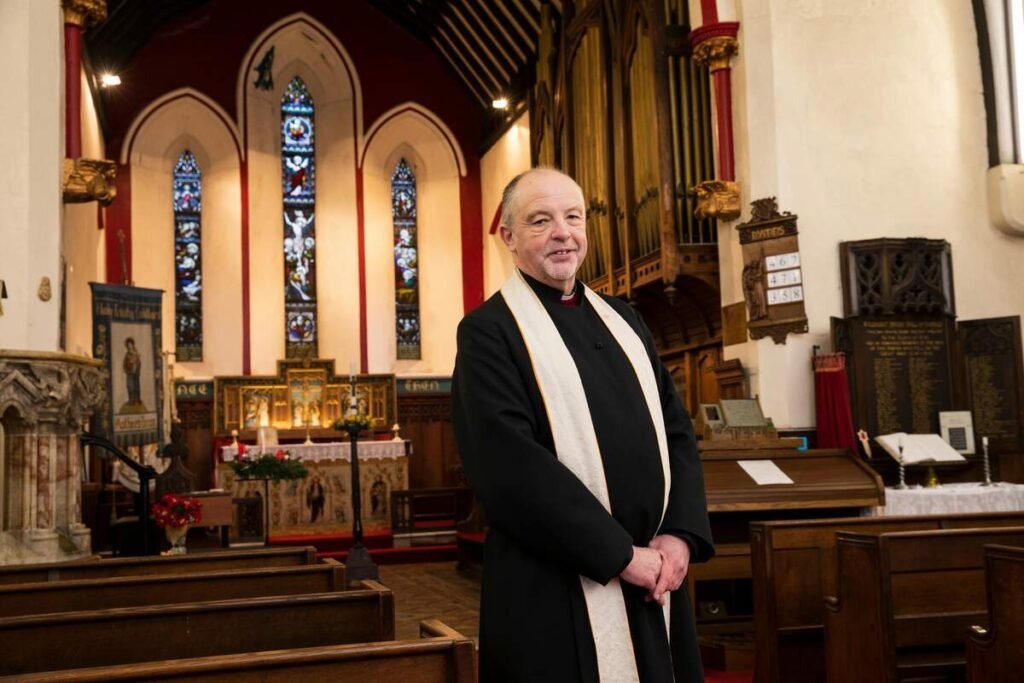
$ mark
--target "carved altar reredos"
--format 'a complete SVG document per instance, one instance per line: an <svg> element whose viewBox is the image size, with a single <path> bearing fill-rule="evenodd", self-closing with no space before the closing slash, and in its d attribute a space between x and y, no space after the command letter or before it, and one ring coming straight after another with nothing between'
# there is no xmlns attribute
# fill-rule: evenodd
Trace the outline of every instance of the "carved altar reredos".
<svg viewBox="0 0 1024 683"><path fill-rule="evenodd" d="M47 562L75 559L91 553L90 529L81 523L81 464L79 436L83 421L99 409L105 399L104 371L99 361L60 353L0 351L0 416L3 426L3 443L0 449L0 485L4 493L0 518L0 564Z"/></svg>
<svg viewBox="0 0 1024 683"><path fill-rule="evenodd" d="M348 410L351 386L350 377L335 375L333 359L306 359L278 360L276 376L250 376L216 377L214 383L215 432L224 437L236 429L242 438L254 439L259 426L275 427L282 439L292 439L306 434L307 427L316 437L334 433L329 426ZM356 389L359 412L368 416L372 431L388 431L397 419L397 394L394 374L363 374L356 377Z"/></svg>

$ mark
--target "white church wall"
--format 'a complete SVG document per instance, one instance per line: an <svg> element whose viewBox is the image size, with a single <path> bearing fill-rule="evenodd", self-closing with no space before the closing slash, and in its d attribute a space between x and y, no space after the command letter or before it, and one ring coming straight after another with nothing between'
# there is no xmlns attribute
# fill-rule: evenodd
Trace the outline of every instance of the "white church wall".
<svg viewBox="0 0 1024 683"><path fill-rule="evenodd" d="M202 175L202 263L203 361L175 363L175 377L208 377L241 373L242 336L241 293L241 204L237 139L226 123L227 118L213 103L195 91L187 90L170 94L142 113L129 133L130 147L125 152L132 173L132 272L135 286L163 289L163 347L166 352L175 350L175 276L172 174L181 153L187 148L195 155Z"/></svg>
<svg viewBox="0 0 1024 683"><path fill-rule="evenodd" d="M99 211L95 202L78 204L64 204L62 251L66 264L66 328L65 347L68 352L78 355L92 356L92 311L90 282L105 282L105 247L104 232L99 229ZM86 159L105 159L105 146L85 71L81 75L81 110L82 154ZM53 295L59 304L60 288L58 279L52 285Z"/></svg>
<svg viewBox="0 0 1024 683"><path fill-rule="evenodd" d="M531 168L529 113L524 113L487 152L481 159L481 180L483 240L484 250L484 298L488 297L498 290L512 272L513 266L512 258L497 231L493 235L489 233L496 212L500 207L502 191L507 183L518 174Z"/></svg>
<svg viewBox="0 0 1024 683"><path fill-rule="evenodd" d="M275 49L272 91L253 89L250 69L245 62L240 70L244 101L250 205L250 302L251 366L253 374L275 374L277 360L285 357L283 222L281 152L281 99L284 89L295 76L303 78L314 101L316 197L317 276L319 356L336 359L339 372L347 368L350 361L358 361L360 348L356 178L357 82L353 83L351 62L324 28L308 19L289 21L256 42L263 45L257 60L271 44Z"/></svg>
<svg viewBox="0 0 1024 683"><path fill-rule="evenodd" d="M423 107L404 105L395 108L402 113L381 115L383 123L371 127L363 164L367 317L367 351L369 372L393 372L400 375L450 374L454 364L456 328L463 315L461 242L460 171L452 136L446 132L436 116ZM417 181L417 215L422 359L418 360L396 360L394 243L392 214L391 179L399 160L404 157L412 165Z"/></svg>
<svg viewBox="0 0 1024 683"><path fill-rule="evenodd" d="M768 339L725 348L726 358L740 357L752 372L752 389L779 427L803 427L813 425L813 380L810 370L811 344L829 345L829 317L842 315L838 242L881 237L943 238L951 243L958 319L1023 314L1024 242L999 232L988 220L985 181L987 162L985 115L977 41L971 5L953 0L913 3L825 0L797 4L767 0L741 0L740 56L735 60L734 93L738 172L746 221L751 198L777 195L780 208L798 214L804 281L810 335L791 335L784 347ZM733 255L732 265L723 277L723 304L742 299L735 232L727 229L723 252Z"/></svg>
<svg viewBox="0 0 1024 683"><path fill-rule="evenodd" d="M49 277L54 294L59 293L61 237L61 170L63 154L62 92L63 88L63 21L59 4L32 0L5 0L0 8L0 90L9 95L0 99L0 121L4 121L5 135L0 136L0 185L4 190L4 209L0 217L0 279L5 280L9 298L2 302L4 313L0 320L0 348L39 351L56 351L59 343L59 295L44 302L37 295L42 277Z"/></svg>

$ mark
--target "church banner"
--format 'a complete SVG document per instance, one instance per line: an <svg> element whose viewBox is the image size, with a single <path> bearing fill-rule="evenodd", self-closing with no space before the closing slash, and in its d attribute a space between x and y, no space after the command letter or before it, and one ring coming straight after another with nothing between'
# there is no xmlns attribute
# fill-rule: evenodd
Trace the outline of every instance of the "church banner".
<svg viewBox="0 0 1024 683"><path fill-rule="evenodd" d="M93 304L93 357L103 361L107 370L107 388L108 404L103 412L97 415L97 431L122 448L163 442L163 388L161 352L162 290L147 289L118 285L91 283Z"/></svg>

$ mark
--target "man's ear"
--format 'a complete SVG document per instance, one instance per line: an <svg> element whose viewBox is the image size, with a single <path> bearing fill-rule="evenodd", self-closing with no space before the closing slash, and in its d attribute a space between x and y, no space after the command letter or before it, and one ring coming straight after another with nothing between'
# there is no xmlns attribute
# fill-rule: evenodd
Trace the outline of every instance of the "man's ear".
<svg viewBox="0 0 1024 683"><path fill-rule="evenodd" d="M515 251L515 237L512 230L507 226L502 223L499 227L499 231L502 240L510 251L514 253Z"/></svg>

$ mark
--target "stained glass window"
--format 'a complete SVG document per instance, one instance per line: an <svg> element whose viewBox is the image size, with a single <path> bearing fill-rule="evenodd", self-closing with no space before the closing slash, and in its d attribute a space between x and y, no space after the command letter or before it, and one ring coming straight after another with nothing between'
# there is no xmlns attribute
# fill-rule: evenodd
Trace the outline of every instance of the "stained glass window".
<svg viewBox="0 0 1024 683"><path fill-rule="evenodd" d="M417 231L417 200L415 176L408 162L403 158L399 162L392 177L392 205L394 240L397 359L421 359L421 338L419 298Z"/></svg>
<svg viewBox="0 0 1024 683"><path fill-rule="evenodd" d="M282 155L285 287L286 331L286 357L317 356L316 258L315 212L314 103L303 80L296 76L285 89L281 104L282 120Z"/></svg>
<svg viewBox="0 0 1024 683"><path fill-rule="evenodd" d="M186 150L181 153L173 171L173 205L175 232L175 268L176 358L177 362L202 361L201 203L202 186L200 169L192 152Z"/></svg>

